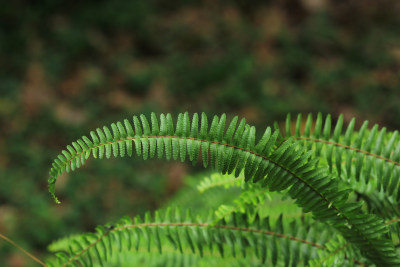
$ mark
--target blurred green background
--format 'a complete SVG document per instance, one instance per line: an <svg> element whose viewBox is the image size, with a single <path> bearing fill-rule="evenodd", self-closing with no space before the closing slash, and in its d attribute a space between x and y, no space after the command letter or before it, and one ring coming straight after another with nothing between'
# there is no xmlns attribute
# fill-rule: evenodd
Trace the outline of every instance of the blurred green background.
<svg viewBox="0 0 400 267"><path fill-rule="evenodd" d="M334 117L343 112L347 121L354 116L395 129L400 129L400 2L393 0L344 1L340 0L222 1L164 1L158 0L136 1L29 1L15 0L2 3L0 9L0 231L36 255L44 257L48 243L71 233L93 230L94 226L115 220L124 215L133 215L157 208L178 191L186 174L201 170L182 163L153 160L147 162L134 158L101 161L91 160L78 172L63 176L56 186L62 205L55 205L47 192L47 176L52 159L68 144L98 127L141 113L148 114L152 111L177 113L183 111L245 116L251 124L263 127L284 119L286 113L311 112L332 113ZM34 266L32 262L0 239L0 262L5 262L5 266Z"/></svg>

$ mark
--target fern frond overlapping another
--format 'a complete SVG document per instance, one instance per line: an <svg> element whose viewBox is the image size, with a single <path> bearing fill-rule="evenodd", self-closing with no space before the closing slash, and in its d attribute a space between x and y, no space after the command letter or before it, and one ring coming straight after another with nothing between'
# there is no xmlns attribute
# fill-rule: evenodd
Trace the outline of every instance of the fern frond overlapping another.
<svg viewBox="0 0 400 267"><path fill-rule="evenodd" d="M338 117L336 124L332 123L331 116L327 115L324 121L320 112L314 122L310 113L307 118L303 128L303 123L301 114L298 115L296 120L292 122L290 114L287 116L285 130L285 138L291 137L304 143L307 149L313 149L315 156L324 158L331 172L354 185L354 189L363 192L362 188L367 188L362 184L371 184L378 191L382 190L388 197L393 197L398 203L400 199L400 137L397 131L392 132L388 132L385 127L380 129L376 123L371 129L368 129L368 121L364 121L358 132L355 131L355 119L353 118L345 128L344 123L343 114ZM293 134L291 130L292 125L296 126Z"/></svg>
<svg viewBox="0 0 400 267"><path fill-rule="evenodd" d="M53 167L50 171L49 190L56 201L58 201L54 194L56 180L64 171L68 172L82 166L91 154L96 158L107 158L127 155L132 156L134 150L145 159L165 156L167 160L171 159L185 161L186 157L195 165L201 156L205 168L209 165L222 173L233 173L237 176L244 170L245 181L258 182L272 191L288 190L288 193L305 212L312 212L316 219L330 224L340 231L346 239L357 246L370 260L378 265L389 266L398 266L400 262L393 245L386 236L388 229L380 218L371 214L364 214L361 208L362 203L351 203L347 201L350 190L339 189L338 181L328 174L326 169L316 167L317 158L313 157L313 151L305 151L301 144L290 138L278 146L279 131L273 131L268 127L260 140L256 144L255 127L247 124L243 118L237 126L238 118L234 118L225 131L226 119L225 113L220 117L214 116L209 128L207 116L203 113L199 122L199 115L195 114L190 122L188 113L179 114L175 127L171 114L160 114L160 122L152 112L150 124L144 115L133 117L133 125L127 120L111 124L111 132L108 126L91 133L92 140L84 136L63 151L53 163Z"/></svg>
<svg viewBox="0 0 400 267"><path fill-rule="evenodd" d="M232 213L229 219L223 219L213 223L215 219L211 217L198 219L194 218L190 211L184 212L178 209L174 211L169 209L165 211L156 212L153 219L148 212L143 218L137 216L132 220L126 216L113 226L98 226L95 233L84 234L69 238L67 242L62 242L53 246L51 250L58 253L56 259L49 263L50 267L54 262L58 266L68 266L78 264L85 266L94 266L118 261L119 254L130 253L139 256L146 252L161 253L177 251L184 255L200 255L205 261L209 261L209 256L221 258L221 262L226 264L231 259L246 258L249 262L265 264L276 266L306 266L313 261L317 260L316 256L330 251L324 244L328 242L340 242L340 238L331 238L335 231L320 224L315 224L311 227L290 223L290 227L285 228L283 224L284 217L280 216L277 220L272 222L267 218L256 217L254 221L242 214ZM345 259L343 253L342 260L347 262L354 263L354 258ZM171 260L179 262L182 256L176 255Z"/></svg>

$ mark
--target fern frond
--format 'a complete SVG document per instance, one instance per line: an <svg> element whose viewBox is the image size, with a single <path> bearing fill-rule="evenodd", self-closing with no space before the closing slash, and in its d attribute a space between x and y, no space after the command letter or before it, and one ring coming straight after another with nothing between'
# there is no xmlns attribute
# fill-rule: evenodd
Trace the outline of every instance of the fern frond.
<svg viewBox="0 0 400 267"><path fill-rule="evenodd" d="M215 216L217 220L228 217L233 213L239 213L246 214L251 219L255 217L257 213L261 218L268 217L273 220L278 218L283 213L287 219L289 218L298 222L306 224L311 216L308 214L304 214L300 208L296 205L292 199L282 197L282 195L275 192L267 192L266 189L258 186L253 186L249 187L245 186L245 187L237 198L230 204L223 204L219 205L215 212Z"/></svg>
<svg viewBox="0 0 400 267"><path fill-rule="evenodd" d="M209 129L208 120L203 112L200 124L200 136L195 138L195 132L189 130L188 113L178 115L178 119L175 129L173 120L170 114L160 116L160 127L158 136L153 136L149 124L143 115L141 125L137 116L133 117L134 131L130 125L125 130L132 135L123 138L116 126L113 135L107 127L103 127L103 131L98 129L97 136L93 141L94 146L90 147L75 147L67 146L69 152L63 151L65 158L61 155L62 161L55 160L50 172L49 185L49 191L58 202L54 194L56 179L64 172L80 167L95 149L98 149L98 157L103 157L104 151L107 158L118 155L118 150L124 147L120 143L134 143L137 155L147 159L151 148L149 140L154 139L160 156L165 151L166 159L185 160L187 153L187 144L194 141L199 148L193 158L197 158L202 155L204 167L210 166L222 172L233 173L237 176L244 170L245 181L258 181L272 191L288 190L288 193L305 212L312 212L315 218L328 223L340 231L346 239L358 246L367 257L377 264L388 266L400 264L398 256L395 251L393 245L386 236L388 229L377 216L363 213L360 204L347 202L349 190L343 190L339 188L338 181L326 174L326 169L315 167L315 160L311 157L313 152L305 152L301 145L290 138L278 146L277 139L279 135L278 130L269 136L267 128L266 134L259 142L255 142L255 128L242 121L236 129L233 139L227 141L224 134L225 122L225 116L214 116ZM327 122L323 132L324 136L328 137L331 125ZM158 125L157 117L153 115L151 125ZM360 136L357 140L364 140ZM197 127L192 125L192 129Z"/></svg>
<svg viewBox="0 0 400 267"><path fill-rule="evenodd" d="M360 256L358 252L353 249L343 238L339 237L337 239L333 239L325 244L326 248L327 249L318 251L318 258L314 259L309 262L309 267L320 267L343 266L369 266L357 260L356 259Z"/></svg>
<svg viewBox="0 0 400 267"><path fill-rule="evenodd" d="M345 128L342 115L340 115L335 125L332 122L329 114L324 121L321 114L318 114L316 121L313 121L311 114L308 116L303 130L301 129L303 124L301 115L298 116L296 121L293 123L289 114L286 121L285 139L291 137L304 143L305 147L314 151L315 156L322 156L333 174L354 185L354 189L358 191L363 190L362 184L372 183L377 191L382 190L389 197L393 197L398 203L400 199L400 137L397 131L389 132L384 127L379 130L376 124L370 129L368 129L368 121L364 122L358 132L355 131L355 119L353 118ZM293 124L295 124L295 134L293 135L290 129ZM311 128L315 122L315 128Z"/></svg>
<svg viewBox="0 0 400 267"><path fill-rule="evenodd" d="M159 267L163 266L168 267L181 267L194 266L198 267L221 266L244 267L242 266L255 267L260 267L265 266L255 257L240 258L226 257L223 258L215 253L202 256L195 254L183 254L171 249L158 255L152 252L140 251L134 254L127 252L123 253L117 258L111 259L110 266L121 267L143 266L150 267Z"/></svg>
<svg viewBox="0 0 400 267"><path fill-rule="evenodd" d="M225 175L217 173L213 173L210 175L197 175L200 177L192 177L190 176L185 179L185 186L167 203L165 207L181 206L185 208L195 209L197 213L202 213L207 210L211 209L215 209L215 216L216 220L229 217L231 213L245 213L251 219L258 213L261 218L268 217L273 220L277 219L281 213L285 214L285 218L295 219L300 223L308 223L304 219L311 218L309 214L304 214L301 209L296 205L292 199L277 192L270 192L265 188L261 187L259 183L245 183L243 178L239 178L235 181L233 175ZM208 214L201 214L204 216Z"/></svg>
<svg viewBox="0 0 400 267"><path fill-rule="evenodd" d="M198 191L201 193L212 188L223 186L224 188L235 187L241 187L244 183L244 178L240 177L241 178L235 178L234 176L230 175L222 175L218 173L214 173L209 176L206 176L205 178L201 180L197 186Z"/></svg>
<svg viewBox="0 0 400 267"><path fill-rule="evenodd" d="M164 214L156 212L153 219L147 214L143 219L137 216L133 221L126 216L113 226L97 227L95 233L88 233L72 237L66 242L53 245L59 252L65 251L61 254L56 254L57 259L51 262L57 261L60 266L71 266L78 265L97 266L115 260L115 255L123 254L140 255L143 251L164 253L178 250L182 254L194 254L206 258L210 255L219 258L258 258L258 263L278 266L282 265L305 266L318 255L318 251L328 249L323 244L327 242L333 232L320 224L316 224L311 228L298 225L294 223L288 228L283 227L282 216L271 224L268 218L262 219L258 216L252 222L243 214L234 214L227 220L220 220L217 224L212 223L213 218L205 219L196 219L187 212L167 210Z"/></svg>

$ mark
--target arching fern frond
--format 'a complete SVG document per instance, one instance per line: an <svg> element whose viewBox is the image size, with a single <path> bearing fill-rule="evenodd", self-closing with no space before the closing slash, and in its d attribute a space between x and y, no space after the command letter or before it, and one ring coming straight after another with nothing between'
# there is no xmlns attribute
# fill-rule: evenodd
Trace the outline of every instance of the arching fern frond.
<svg viewBox="0 0 400 267"><path fill-rule="evenodd" d="M356 245L369 259L377 264L388 266L394 266L400 264L398 256L395 251L393 245L386 236L388 229L383 223L382 219L374 215L364 214L361 208L362 203L351 203L347 202L349 190L341 189L337 180L330 176L325 169L316 167L317 159L312 157L314 151L305 151L301 145L290 138L278 146L279 131L272 132L269 126L260 140L256 144L255 127L247 124L243 118L237 127L238 118L233 119L225 132L226 117L224 113L221 117L214 116L210 127L208 127L208 117L203 113L199 124L199 116L195 113L191 122L188 113L178 115L175 128L171 114L160 114L160 124L155 114L151 116L150 125L145 116L133 116L133 125L127 120L111 124L111 132L108 126L91 133L92 140L86 137L72 143L73 147L69 146L55 160L50 171L49 190L57 202L58 201L54 194L56 180L64 171L68 172L82 166L92 153L94 157L104 157L132 155L134 149L137 155L146 159L157 156L161 157L165 156L167 160L171 159L185 161L186 157L195 164L201 155L204 167L210 166L222 173L233 173L237 176L244 170L245 181L258 182L272 191L288 190L288 193L305 212L312 212L315 218L328 223L340 231L347 240Z"/></svg>
<svg viewBox="0 0 400 267"><path fill-rule="evenodd" d="M199 267L220 266L241 267L245 266L250 267L259 267L266 266L255 257L249 257L243 258L235 257L220 257L217 253L201 256L197 254L182 254L178 251L172 250L170 251L166 251L161 254L157 254L152 252L143 251L133 254L134 253L124 252L120 253L119 258L113 258L108 266L113 267L134 267L138 266L155 267L181 267L194 266Z"/></svg>
<svg viewBox="0 0 400 267"><path fill-rule="evenodd" d="M320 224L315 224L312 228L292 223L289 228L284 228L282 216L274 222L270 222L268 218L261 219L257 216L255 220L251 221L243 214L234 214L227 220L220 220L216 224L212 223L213 218L205 219L197 219L188 212L166 210L165 215L157 211L152 219L148 213L144 218L137 216L133 221L125 216L119 222L111 227L97 227L95 233L88 233L73 237L66 242L53 247L58 251L57 258L49 262L50 267L55 261L60 266L72 266L76 265L91 266L101 266L109 262L113 262L120 253L139 255L144 251L163 254L165 252L177 251L184 255L189 254L199 255L207 260L207 256L212 255L217 258L229 260L231 258L257 258L259 263L277 266L305 266L318 255L318 251L322 251L328 249L324 244L331 240L338 240L331 237L333 229L329 229ZM176 256L172 260L177 261L180 257Z"/></svg>

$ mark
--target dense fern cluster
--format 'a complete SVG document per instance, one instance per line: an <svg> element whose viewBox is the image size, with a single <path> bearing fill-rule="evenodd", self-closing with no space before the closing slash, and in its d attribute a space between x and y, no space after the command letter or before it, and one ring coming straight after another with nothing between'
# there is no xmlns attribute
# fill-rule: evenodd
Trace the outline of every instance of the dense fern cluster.
<svg viewBox="0 0 400 267"><path fill-rule="evenodd" d="M81 262L88 266L112 259L110 253L116 245L122 251L134 247L137 251L146 246L151 252L153 242L161 253L167 243L185 255L188 249L197 257L217 250L222 257L230 247L232 257L254 256L259 259L256 264L269 262L274 264L288 266L328 264L332 254L346 264L375 264L379 266L399 266L400 261L393 242L399 242L399 226L396 220L384 223L384 219L394 219L399 206L399 172L400 143L397 132L387 133L385 129L377 132L377 125L368 131L366 122L357 133L353 119L342 136L343 118L340 116L332 134L330 116L323 122L320 114L315 123L309 115L302 133L302 120L298 118L293 137L290 130L292 123L288 117L284 137L278 129L267 127L261 138L256 143L256 128L235 117L227 124L225 115L214 116L210 126L206 114L202 114L200 119L197 113L190 119L188 113L179 114L176 123L170 114L161 114L159 120L153 112L149 121L143 114L139 117L134 116L132 121L117 122L90 133L91 139L85 136L73 143L56 158L50 171L49 189L54 198L55 182L61 174L81 167L92 154L94 158L107 158L137 154L145 159L156 157L184 161L188 159L194 164L201 161L204 167L210 166L220 173L244 177L241 184L243 192L232 204L212 207L215 212L208 219L178 212L174 215L158 213L152 218L148 214L142 223L138 218L133 222L125 219L109 229L98 228L97 233L79 236L70 240L68 253L58 254L58 264L64 266ZM268 192L277 191L289 195L302 210L301 215L302 221L295 221L285 231L278 220L274 229L270 227L266 218L257 207L267 202ZM336 238L325 240L317 229L318 221ZM205 180L200 186L205 191L218 181ZM306 212L312 212L313 218L303 220ZM278 237L295 242L283 241L275 241ZM385 212L377 210L383 207ZM367 204L358 200L362 198Z"/></svg>

